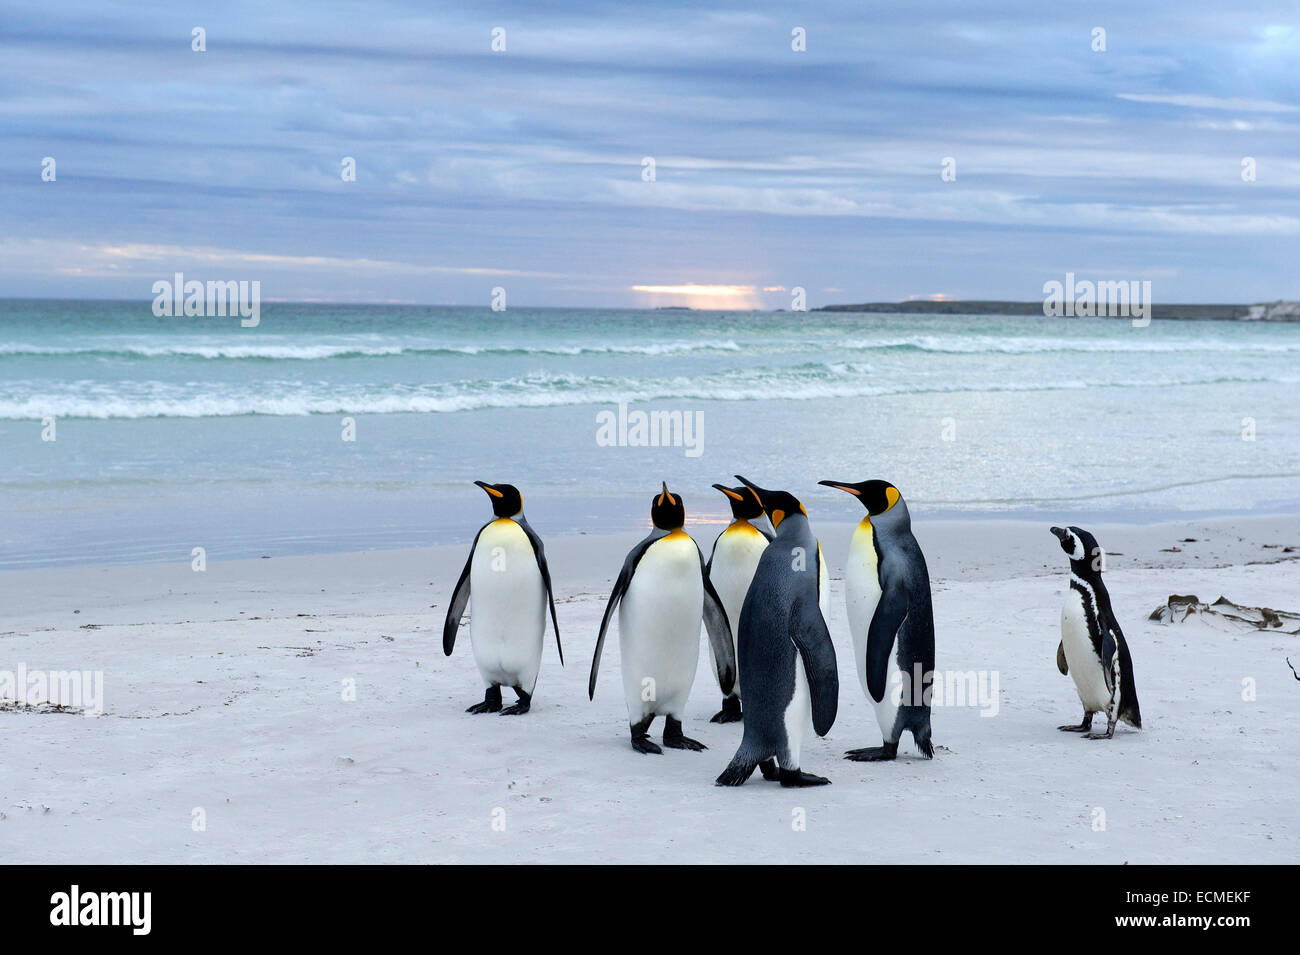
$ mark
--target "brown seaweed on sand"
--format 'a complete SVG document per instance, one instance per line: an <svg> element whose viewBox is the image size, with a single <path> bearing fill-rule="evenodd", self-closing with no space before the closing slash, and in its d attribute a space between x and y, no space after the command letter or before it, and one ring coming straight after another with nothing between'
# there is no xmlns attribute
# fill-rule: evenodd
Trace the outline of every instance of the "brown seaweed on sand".
<svg viewBox="0 0 1300 955"><path fill-rule="evenodd" d="M1255 630L1293 634L1300 633L1300 613L1281 611L1265 607L1252 607L1238 604L1222 596L1211 604L1203 603L1194 595L1175 595L1169 596L1166 602L1153 610L1148 619L1166 624L1182 622L1194 614L1223 620Z"/></svg>

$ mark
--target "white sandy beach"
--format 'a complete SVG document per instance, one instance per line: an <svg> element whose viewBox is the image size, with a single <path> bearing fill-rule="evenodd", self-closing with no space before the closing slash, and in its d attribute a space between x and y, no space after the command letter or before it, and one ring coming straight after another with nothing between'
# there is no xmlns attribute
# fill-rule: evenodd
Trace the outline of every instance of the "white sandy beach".
<svg viewBox="0 0 1300 955"><path fill-rule="evenodd" d="M1300 636L1229 630L1199 620L1165 627L1146 618L1172 592L1300 610L1300 539L1300 518L1261 518L1090 527L1110 554L1106 580L1133 654L1145 729L1120 727L1113 741L1086 742L1055 727L1080 716L1073 683L1053 665L1067 564L1044 524L1011 522L915 523L932 572L939 668L997 675L996 707L943 707L934 712L935 760L921 760L906 739L894 764L854 764L840 758L845 749L879 742L874 719L858 685L842 600L842 566L852 525L816 519L832 575L831 631L841 654L840 718L828 736L805 746L805 769L832 778L831 787L788 791L755 777L739 791L712 786L740 738L740 728L707 723L720 701L704 651L685 729L710 750L639 756L628 745L616 639L609 642L594 703L587 700L586 681L596 629L611 582L635 536L547 539L568 666L561 670L550 635L531 714L518 718L465 714L482 693L465 632L450 660L440 652L441 619L466 549L453 547L213 563L197 574L183 553L175 563L8 572L0 576L0 670L103 670L103 714L92 717L0 704L6 772L0 800L0 835L7 861L20 863L207 862L1059 862L1134 863L1293 862L1300 857L1299 738L1300 687L1283 658L1300 665ZM716 528L697 529L706 552ZM1254 680L1255 700L1242 699L1245 679ZM207 828L191 827L200 808ZM357 699L342 699L351 679Z"/></svg>

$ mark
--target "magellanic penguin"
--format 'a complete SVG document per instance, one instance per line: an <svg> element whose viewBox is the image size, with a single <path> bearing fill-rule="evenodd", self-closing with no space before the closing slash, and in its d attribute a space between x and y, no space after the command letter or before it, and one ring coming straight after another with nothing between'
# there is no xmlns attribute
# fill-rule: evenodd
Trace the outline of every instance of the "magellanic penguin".
<svg viewBox="0 0 1300 955"><path fill-rule="evenodd" d="M1081 724L1059 726L1063 731L1084 733L1087 739L1113 738L1118 719L1141 729L1141 717L1129 647L1113 612L1108 592L1101 577L1104 566L1104 554L1092 534L1076 526L1054 527L1049 529L1070 559L1071 575L1061 616L1061 638L1055 658L1060 673L1072 675L1084 710ZM1089 733L1094 712L1105 712L1108 723L1105 733Z"/></svg>
<svg viewBox="0 0 1300 955"><path fill-rule="evenodd" d="M640 753L662 753L661 748L649 739L649 729L656 715L665 716L664 747L702 751L706 746L682 734L682 719L698 666L701 622L705 625L716 663L718 679L724 695L734 686L736 666L730 627L723 605L706 572L703 554L694 540L682 530L686 514L681 497L670 492L665 483L651 507L652 531L628 553L605 608L594 652L589 681L589 698L593 698L604 642L614 611L618 608L621 666L633 748Z"/></svg>
<svg viewBox="0 0 1300 955"><path fill-rule="evenodd" d="M490 496L495 519L480 528L453 593L444 625L443 646L445 654L451 656L462 616L473 592L470 634L474 659L487 686L484 701L467 709L471 713L501 712L503 716L528 713L542 656L547 604L562 665L563 658L550 576L542 541L524 517L520 492L513 485L475 482ZM501 686L514 688L519 701L502 710Z"/></svg>
<svg viewBox="0 0 1300 955"><path fill-rule="evenodd" d="M734 646L742 606L760 558L773 535L757 522L764 521L764 510L755 492L743 485L735 488L714 483L713 487L728 497L734 519L715 540L706 571L721 599L731 626ZM740 674L738 670L735 684L730 694L723 696L721 711L712 717L711 722L721 723L736 722L742 719Z"/></svg>
<svg viewBox="0 0 1300 955"><path fill-rule="evenodd" d="M758 766L766 780L779 780L783 786L811 786L828 784L828 779L800 771L800 751L808 724L822 737L834 724L838 703L838 675L835 651L825 619L826 576L819 544L810 527L804 506L789 492L763 489L737 474L737 479L757 494L775 530L775 537L763 552L742 607L738 629L739 668L745 673L743 738L734 758L716 781L718 785L741 786Z"/></svg>
<svg viewBox="0 0 1300 955"><path fill-rule="evenodd" d="M895 760L902 731L909 730L920 753L932 759L930 694L935 662L935 642L930 583L925 558L912 533L908 508L896 486L881 480L854 482L825 480L818 483L856 495L868 512L854 532L845 569L846 604L860 684L874 707L883 742L882 746L849 750L844 756L853 761Z"/></svg>

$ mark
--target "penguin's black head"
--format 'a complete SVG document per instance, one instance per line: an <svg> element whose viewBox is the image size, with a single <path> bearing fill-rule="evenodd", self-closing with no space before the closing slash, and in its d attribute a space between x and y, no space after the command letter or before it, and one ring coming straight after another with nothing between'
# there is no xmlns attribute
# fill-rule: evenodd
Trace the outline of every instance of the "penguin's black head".
<svg viewBox="0 0 1300 955"><path fill-rule="evenodd" d="M1091 533L1076 526L1063 527L1053 526L1049 531L1057 537L1063 551L1069 556L1072 568L1077 572L1089 572L1099 573L1104 570L1104 553Z"/></svg>
<svg viewBox="0 0 1300 955"><path fill-rule="evenodd" d="M679 529L683 526L685 518L684 504L682 498L669 491L666 482L662 482L662 492L653 501L651 511L652 522L655 527L666 530L674 530Z"/></svg>
<svg viewBox="0 0 1300 955"><path fill-rule="evenodd" d="M491 499L494 515L500 518L511 518L522 512L522 501L520 492L515 486L508 484L491 484L481 481L473 482L485 491Z"/></svg>
<svg viewBox="0 0 1300 955"><path fill-rule="evenodd" d="M901 499L901 495L897 488L888 482L880 480L869 480L856 483L830 480L821 480L818 484L839 489L858 497L871 516L876 516L884 513L896 505Z"/></svg>
<svg viewBox="0 0 1300 955"><path fill-rule="evenodd" d="M807 513L801 502L794 496L786 491L762 489L739 474L735 476L742 484L756 495L772 524L773 529L778 529L781 521L795 512L807 517Z"/></svg>
<svg viewBox="0 0 1300 955"><path fill-rule="evenodd" d="M715 483L713 487L723 493L729 500L734 519L752 520L761 517L764 512L763 506L756 493L750 488L743 485L734 488Z"/></svg>

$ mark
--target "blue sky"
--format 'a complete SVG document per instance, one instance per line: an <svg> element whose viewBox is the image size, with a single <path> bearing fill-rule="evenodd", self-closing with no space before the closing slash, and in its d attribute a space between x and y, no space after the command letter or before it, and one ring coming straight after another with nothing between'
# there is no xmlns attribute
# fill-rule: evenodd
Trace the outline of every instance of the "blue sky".
<svg viewBox="0 0 1300 955"><path fill-rule="evenodd" d="M810 305L923 297L1037 299L1050 278L1150 279L1155 302L1228 302L1300 297L1300 7L1293 3L998 3L727 5L582 3L186 3L6 2L0 14L0 295L150 298L152 282L183 270L187 278L260 280L264 299L486 304L497 285L514 305L789 307L792 287L804 287ZM206 30L206 53L191 50L192 28ZM356 182L340 178L343 157L356 159ZM1256 181L1242 181L1242 158L1255 159ZM1105 28L1106 52L1093 52L1093 28ZM45 156L55 158L55 182L40 178ZM955 159L956 181L940 179L944 158ZM643 181L643 157L655 158L655 182ZM505 52L490 49L495 27L505 29ZM791 50L794 28L806 31L806 51Z"/></svg>

